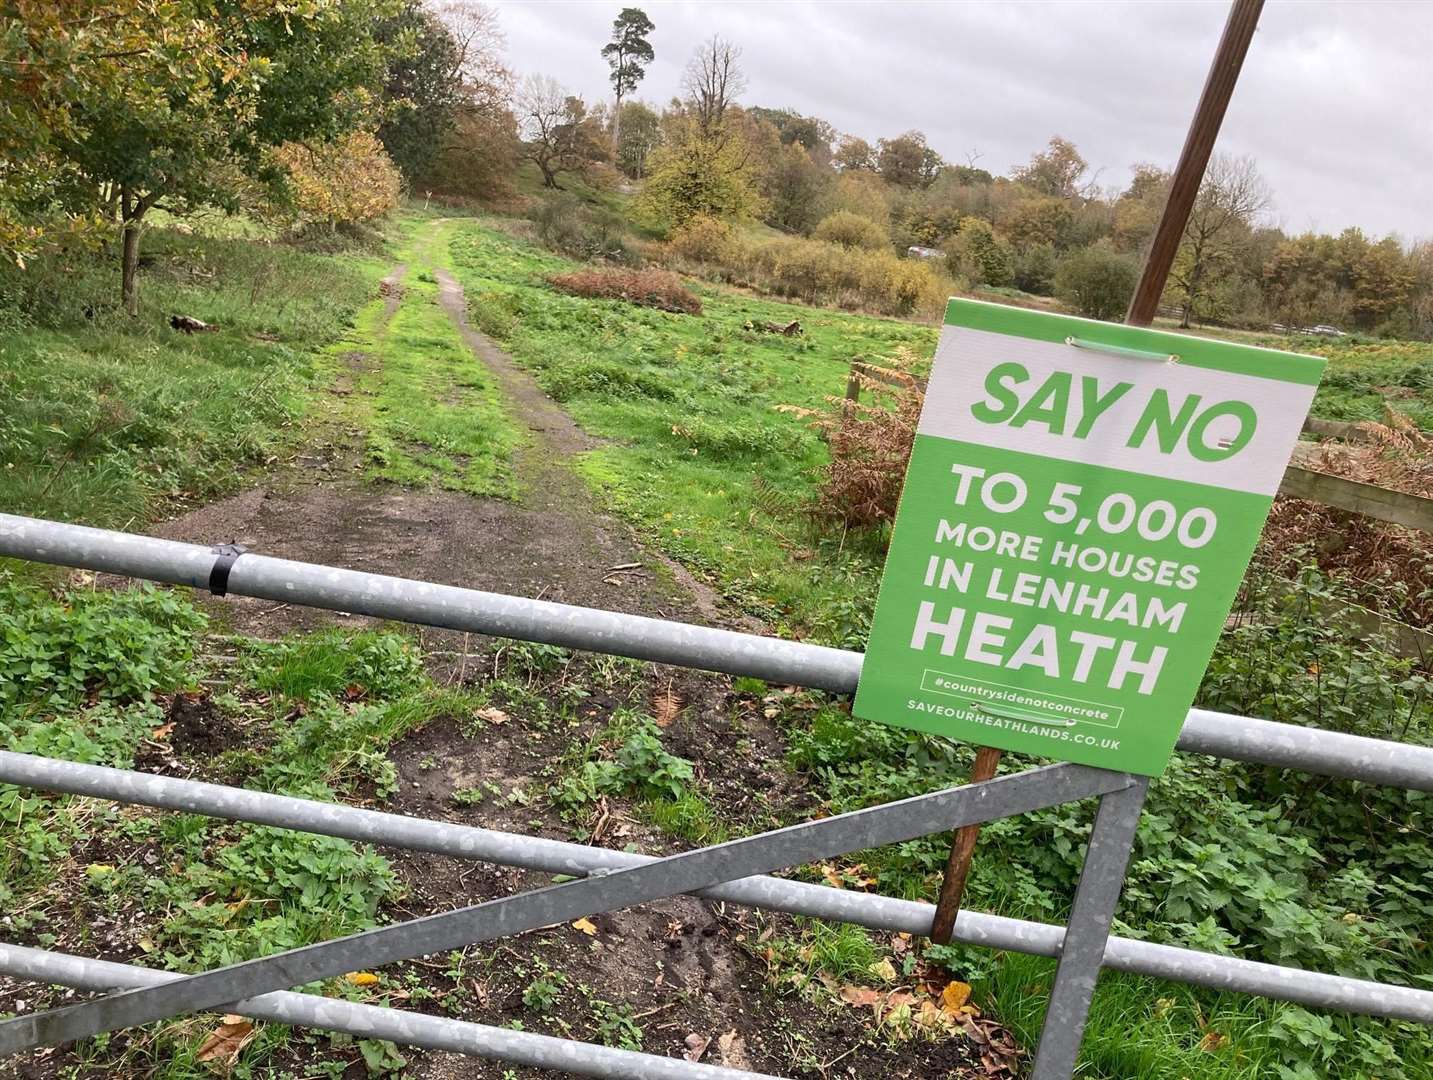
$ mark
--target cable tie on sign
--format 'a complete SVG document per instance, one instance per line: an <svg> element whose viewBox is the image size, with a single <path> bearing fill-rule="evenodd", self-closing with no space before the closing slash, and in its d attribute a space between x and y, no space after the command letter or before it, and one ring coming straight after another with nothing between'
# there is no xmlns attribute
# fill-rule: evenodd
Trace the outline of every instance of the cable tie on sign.
<svg viewBox="0 0 1433 1080"><path fill-rule="evenodd" d="M1162 353L1102 343L1068 336L1064 343L1068 346L1130 358L1149 360L1170 364L1178 364L1180 359L1179 354Z"/></svg>
<svg viewBox="0 0 1433 1080"><path fill-rule="evenodd" d="M216 544L210 549L218 556L211 569L208 585L208 589L213 596L222 597L227 595L227 585L232 566L247 550L242 544Z"/></svg>

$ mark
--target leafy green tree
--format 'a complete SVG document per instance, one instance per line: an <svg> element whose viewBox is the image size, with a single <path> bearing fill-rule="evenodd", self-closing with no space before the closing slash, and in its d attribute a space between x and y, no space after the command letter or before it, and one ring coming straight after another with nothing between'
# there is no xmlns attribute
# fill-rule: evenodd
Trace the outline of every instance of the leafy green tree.
<svg viewBox="0 0 1433 1080"><path fill-rule="evenodd" d="M987 285L999 287L1009 286L1013 280L1014 257L1010 246L982 219L971 217L962 221L958 232L947 246L946 258L948 267L952 274L965 279L973 287Z"/></svg>
<svg viewBox="0 0 1433 1080"><path fill-rule="evenodd" d="M1017 250L1039 245L1056 245L1067 231L1073 215L1067 200L1049 196L1038 196L1017 202L1001 223L1003 233Z"/></svg>
<svg viewBox="0 0 1433 1080"><path fill-rule="evenodd" d="M754 217L761 207L756 166L743 135L738 129L703 131L699 118L691 117L672 125L673 137L650 155L648 180L638 201L638 213L651 224L668 228L678 227L701 215L723 220Z"/></svg>
<svg viewBox="0 0 1433 1080"><path fill-rule="evenodd" d="M200 117L239 120L253 114L254 84L268 65L225 39L217 22L200 18L202 7L176 2L137 4L123 0L8 0L0 24L0 161L0 247L21 267L63 233L98 237L121 206L123 177L95 166L93 144L111 134L104 126L130 109L140 112L168 109L171 90ZM234 5L238 17L260 17L274 5L254 2ZM173 156L184 159L204 137L188 138L179 130ZM142 155L149 147L142 140L133 149ZM215 83L226 85L222 102Z"/></svg>
<svg viewBox="0 0 1433 1080"><path fill-rule="evenodd" d="M748 110L750 116L757 121L770 124L778 132L781 144L785 146L796 144L805 149L813 163L822 168L829 166L832 160L832 143L836 136L835 129L827 122L815 117L805 116L791 109L773 109L757 107Z"/></svg>
<svg viewBox="0 0 1433 1080"><path fill-rule="evenodd" d="M1013 170L1012 178L1042 195L1059 198L1071 198L1079 194L1078 181L1087 170L1088 164L1071 142L1057 135L1050 139L1045 150L1034 154L1026 165Z"/></svg>
<svg viewBox="0 0 1433 1080"><path fill-rule="evenodd" d="M1369 244L1354 264L1352 270L1353 285L1351 311L1356 324L1365 329L1374 329L1407 302L1415 282L1415 271L1395 238L1389 237L1375 244Z"/></svg>
<svg viewBox="0 0 1433 1080"><path fill-rule="evenodd" d="M761 185L765 203L764 220L775 227L798 233L808 233L817 223L826 191L833 182L833 174L816 163L807 149L797 140L780 147L767 165Z"/></svg>
<svg viewBox="0 0 1433 1080"><path fill-rule="evenodd" d="M409 183L431 169L453 129L458 106L463 102L462 50L447 26L418 0L407 0L398 14L380 24L374 35L392 51L384 92L388 107L376 133L389 156Z"/></svg>
<svg viewBox="0 0 1433 1080"><path fill-rule="evenodd" d="M1055 295L1083 316L1108 320L1119 317L1125 311L1138 279L1138 266L1133 259L1102 244L1069 253L1059 264L1054 281Z"/></svg>
<svg viewBox="0 0 1433 1080"><path fill-rule="evenodd" d="M616 163L625 174L635 179L642 179L646 174L647 159L661 141L661 119L654 110L640 101L630 101L623 104L616 120L618 131Z"/></svg>
<svg viewBox="0 0 1433 1080"><path fill-rule="evenodd" d="M241 193L255 181L281 187L286 173L270 156L274 148L293 141L332 143L369 120L381 95L389 53L374 35L379 22L399 10L395 0L159 0L143 4L116 3L94 15L88 4L63 5L59 17L41 19L25 39L25 49L47 69L92 54L96 69L60 75L56 86L68 97L54 112L42 148L62 180L54 196L72 216L97 207L119 219L122 242L121 292L127 311L138 311L138 251L146 214L158 204L179 213L201 203L235 211ZM96 46L87 37L92 30L106 43Z"/></svg>
<svg viewBox="0 0 1433 1080"><path fill-rule="evenodd" d="M1129 186L1116 201L1113 208L1112 237L1115 244L1121 251L1140 251L1152 237L1167 201L1170 173L1153 165L1135 165L1133 178Z"/></svg>
<svg viewBox="0 0 1433 1080"><path fill-rule="evenodd" d="M601 53L611 68L609 77L614 89L615 105L613 116L613 151L620 154L620 135L624 98L633 91L645 76L647 66L654 60L655 52L647 39L656 26L640 8L623 8L613 23L612 40L602 48Z"/></svg>
<svg viewBox="0 0 1433 1080"><path fill-rule="evenodd" d="M880 140L876 157L876 167L883 179L897 187L910 188L921 188L929 186L943 166L942 160L927 144L925 134L913 130L895 138Z"/></svg>
<svg viewBox="0 0 1433 1080"><path fill-rule="evenodd" d="M978 168L972 165L956 165L948 164L942 171L942 176L949 176L953 182L960 186L989 185L994 181L993 175L986 170Z"/></svg>
<svg viewBox="0 0 1433 1080"><path fill-rule="evenodd" d="M1041 243L1016 251L1013 262L1013 285L1023 291L1039 295L1048 295L1052 292L1058 260L1055 248L1051 245Z"/></svg>

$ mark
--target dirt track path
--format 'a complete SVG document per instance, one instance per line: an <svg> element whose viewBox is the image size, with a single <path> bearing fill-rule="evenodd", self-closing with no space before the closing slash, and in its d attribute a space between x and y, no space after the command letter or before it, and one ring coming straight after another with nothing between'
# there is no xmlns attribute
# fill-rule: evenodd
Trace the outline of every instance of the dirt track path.
<svg viewBox="0 0 1433 1080"><path fill-rule="evenodd" d="M359 393L376 358L356 351L307 424L315 434L304 451L257 486L162 525L160 535L195 542L237 541L265 554L533 597L710 624L747 625L724 615L718 598L679 567L643 547L627 526L601 511L569 461L597 444L507 355L469 325L462 286L425 257L432 233L417 245L416 269L429 269L439 284L438 300L475 356L498 380L513 417L526 429L527 441L513 456L519 501L403 489L364 480L363 434L348 399ZM897 1054L867 1045L850 1057L864 1026L792 997L775 1004L765 990L766 968L742 943L761 932L754 916L685 896L593 918L599 933L590 939L566 927L497 946L507 971L476 979L473 1003L459 1015L486 1023L513 1022L588 1038L592 1006L574 990L582 986L640 1013L648 1051L679 1057L689 1034L713 1039L705 1061L790 1075L796 1048L816 1062L842 1059L842 1076L957 1075L968 1051L953 1044L923 1045ZM461 718L439 718L391 747L401 786L385 810L570 840L574 829L543 803L491 798L470 807L453 795L486 784L511 792L542 788L552 762L604 725L612 709L670 693L681 708L663 734L668 749L692 760L723 822L756 822L802 800L781 764L785 745L758 708L739 709L726 679L678 669L645 669L621 692L602 693L584 660L558 679L592 688L580 727L529 725L515 708L513 722L472 734ZM410 893L389 918L415 917L549 883L548 876L451 859L387 851ZM243 634L267 638L297 629L365 623L363 619L232 597L211 602L222 623ZM439 679L481 681L498 665L490 644L451 632L424 630L421 639ZM555 1076L454 1055L405 1051L411 1061L406 1076L441 1080ZM612 805L587 841L659 852L682 846ZM531 973L548 969L565 973L572 987L552 1015L536 1018L523 1007L521 988ZM385 279L385 326L404 302L401 264ZM556 692L534 680L537 694Z"/></svg>
<svg viewBox="0 0 1433 1080"><path fill-rule="evenodd" d="M440 269L441 302L477 358L498 378L515 418L528 429L528 443L515 452L513 466L522 496L519 502L440 491L416 491L364 481L363 435L344 399L364 392L355 376L371 368L373 358L359 351L345 356L346 367L308 422L316 434L300 453L258 485L158 526L158 535L193 542L237 542L264 554L544 599L712 623L722 618L714 595L662 556L646 551L625 525L598 510L583 482L566 466L571 456L596 445L514 362L468 325L462 288ZM222 619L238 631L262 638L333 622L354 626L364 621L243 598L231 598L220 607ZM399 309L406 266L399 265L385 280L385 325Z"/></svg>

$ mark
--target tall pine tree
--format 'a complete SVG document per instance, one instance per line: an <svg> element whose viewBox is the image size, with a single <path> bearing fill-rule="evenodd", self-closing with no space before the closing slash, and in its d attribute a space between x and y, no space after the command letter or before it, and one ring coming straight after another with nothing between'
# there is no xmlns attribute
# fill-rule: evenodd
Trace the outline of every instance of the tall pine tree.
<svg viewBox="0 0 1433 1080"><path fill-rule="evenodd" d="M623 9L614 21L612 40L602 48L601 53L611 67L610 79L614 87L616 101L613 116L613 145L615 150L619 136L621 107L624 97L635 89L646 73L646 66L652 62L655 54L646 37L656 28L643 10L633 7Z"/></svg>

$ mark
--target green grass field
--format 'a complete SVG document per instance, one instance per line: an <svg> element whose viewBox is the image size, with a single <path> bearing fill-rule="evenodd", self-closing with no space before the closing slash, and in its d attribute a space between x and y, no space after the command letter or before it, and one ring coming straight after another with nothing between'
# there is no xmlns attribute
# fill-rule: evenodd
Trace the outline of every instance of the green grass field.
<svg viewBox="0 0 1433 1080"><path fill-rule="evenodd" d="M851 361L887 358L902 350L925 359L934 351L934 327L783 304L698 285L705 314L695 317L567 296L547 286L544 278L577 265L490 229L466 223L450 228L451 261L467 292L473 323L499 341L586 430L611 442L583 458L580 468L604 500L676 557L719 584L726 595L790 635L854 644L863 632L861 609L872 601L880 550L865 537L832 535L814 527L805 509L827 457L824 445L799 410L826 410L844 392ZM746 323L786 322L799 319L805 333L789 337L746 329Z"/></svg>
<svg viewBox="0 0 1433 1080"><path fill-rule="evenodd" d="M146 523L165 509L196 503L238 485L245 473L291 443L313 387L329 373L321 350L339 338L375 289L385 263L375 255L320 256L280 246L153 231L148 238L142 314L134 319L116 310L118 267L89 260L37 269L28 319L9 309L13 323L0 338L0 510L113 527ZM191 315L221 328L215 333L181 334L166 323L172 313ZM0 283L0 293L13 284L12 274Z"/></svg>

